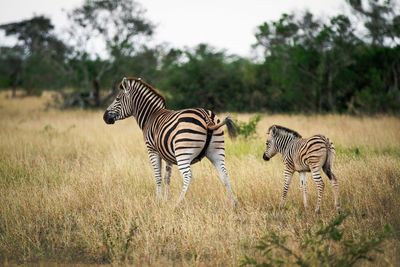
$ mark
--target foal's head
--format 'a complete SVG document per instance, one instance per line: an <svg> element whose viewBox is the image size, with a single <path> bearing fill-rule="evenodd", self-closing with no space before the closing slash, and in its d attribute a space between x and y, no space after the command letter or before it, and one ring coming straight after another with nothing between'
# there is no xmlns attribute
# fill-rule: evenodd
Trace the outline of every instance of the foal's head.
<svg viewBox="0 0 400 267"><path fill-rule="evenodd" d="M267 134L266 149L263 155L263 159L267 161L269 160L279 152L280 146L281 146L283 142L278 142L283 138L281 137L286 137L291 139L294 138L301 138L301 135L295 131L292 130L282 126L276 125L272 125L268 130Z"/></svg>

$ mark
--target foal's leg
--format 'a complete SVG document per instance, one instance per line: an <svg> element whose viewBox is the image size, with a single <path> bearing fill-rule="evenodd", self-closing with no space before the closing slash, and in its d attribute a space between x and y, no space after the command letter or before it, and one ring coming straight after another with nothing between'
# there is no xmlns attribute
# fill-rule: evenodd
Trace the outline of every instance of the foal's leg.
<svg viewBox="0 0 400 267"><path fill-rule="evenodd" d="M337 179L333 172L331 171L330 167L328 168L327 169L324 165L323 170L328 177L331 183L333 190L334 200L334 204L336 209L339 214L341 210L339 198L339 187Z"/></svg>
<svg viewBox="0 0 400 267"><path fill-rule="evenodd" d="M280 209L284 207L286 202L287 195L291 181L291 180L293 176L294 171L288 168L285 168L284 173L284 178L285 178L284 182L284 186L282 195L280 205Z"/></svg>
<svg viewBox="0 0 400 267"><path fill-rule="evenodd" d="M303 196L303 198L304 208L307 209L307 186L306 173L304 172L300 172L300 186L302 190Z"/></svg>
<svg viewBox="0 0 400 267"><path fill-rule="evenodd" d="M311 174L312 172L312 177L317 186L317 202L315 210L316 213L320 213L320 207L324 191L324 186L325 186L320 173L320 167L318 166L310 166Z"/></svg>
<svg viewBox="0 0 400 267"><path fill-rule="evenodd" d="M335 175L331 171L332 176L331 183L333 189L334 199L334 204L337 211L339 213L341 212L339 196L339 187L338 182Z"/></svg>

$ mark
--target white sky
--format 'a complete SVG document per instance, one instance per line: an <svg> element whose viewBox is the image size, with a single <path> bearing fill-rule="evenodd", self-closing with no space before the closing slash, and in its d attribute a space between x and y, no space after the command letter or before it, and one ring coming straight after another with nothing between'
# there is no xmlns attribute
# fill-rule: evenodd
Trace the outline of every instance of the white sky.
<svg viewBox="0 0 400 267"><path fill-rule="evenodd" d="M254 34L257 26L266 21L276 20L285 12L310 10L313 14L323 17L336 14L345 10L344 0L224 0L137 0L147 11L146 17L157 25L155 37L155 43L165 42L176 48L193 47L200 43L207 43L219 49L225 48L228 53L244 56L250 56L251 46L255 41ZM83 0L0 0L0 24L31 18L34 14L39 15L45 15L51 18L56 27L56 31L61 33L67 22L64 10L69 10L82 4ZM1 40L5 36L0 36Z"/></svg>

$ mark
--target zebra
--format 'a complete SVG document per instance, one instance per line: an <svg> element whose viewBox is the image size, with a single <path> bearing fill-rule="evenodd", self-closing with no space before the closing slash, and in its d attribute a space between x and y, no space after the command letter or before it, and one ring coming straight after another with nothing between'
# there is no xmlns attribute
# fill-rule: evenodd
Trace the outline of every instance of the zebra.
<svg viewBox="0 0 400 267"><path fill-rule="evenodd" d="M262 157L266 162L278 153L282 154L285 166L284 175L284 186L280 204L280 208L284 208L290 183L294 172L297 171L300 175L300 183L303 193L303 198L304 208L307 209L307 195L306 172L311 172L313 179L317 186L318 195L315 213L320 213L320 206L324 189L324 183L321 177L321 168L328 177L332 185L334 197L334 204L336 209L340 214L339 193L339 188L337 179L332 170L333 163L335 155L335 149L332 142L323 135L315 135L309 138L303 138L298 132L279 125L272 125L268 130L267 134L266 149Z"/></svg>
<svg viewBox="0 0 400 267"><path fill-rule="evenodd" d="M230 180L225 163L224 133L222 126L226 124L230 137L235 137L235 124L229 116L222 121L219 120L214 112L201 108L193 108L174 111L166 108L165 98L150 85L140 78L123 78L119 85L119 91L114 100L104 113L103 118L106 124L113 124L117 121L133 116L142 130L150 161L153 168L156 186L156 196L158 200L163 196L168 199L172 165L177 165L183 179L183 186L177 204L183 201L192 179L191 165L206 157L217 169L220 179L224 185L231 204L236 208L237 200L231 188ZM164 182L164 193L163 193L161 171L163 159L166 163Z"/></svg>

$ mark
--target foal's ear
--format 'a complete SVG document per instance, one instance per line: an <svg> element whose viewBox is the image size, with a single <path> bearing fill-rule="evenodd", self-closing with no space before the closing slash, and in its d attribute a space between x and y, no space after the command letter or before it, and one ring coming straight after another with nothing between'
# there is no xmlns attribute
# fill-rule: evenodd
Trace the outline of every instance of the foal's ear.
<svg viewBox="0 0 400 267"><path fill-rule="evenodd" d="M276 129L276 125L272 125L269 129L268 134L270 134L274 135L276 131L277 127Z"/></svg>

